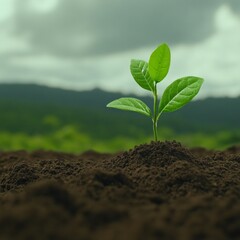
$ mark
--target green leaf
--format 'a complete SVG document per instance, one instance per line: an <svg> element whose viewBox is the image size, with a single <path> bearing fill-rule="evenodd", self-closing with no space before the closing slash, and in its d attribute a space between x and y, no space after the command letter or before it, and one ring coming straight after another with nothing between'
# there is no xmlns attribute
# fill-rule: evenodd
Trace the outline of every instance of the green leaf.
<svg viewBox="0 0 240 240"><path fill-rule="evenodd" d="M124 110L136 112L149 116L151 116L151 111L147 105L145 103L138 99L134 98L120 98L118 99L113 101L108 104L107 107L114 108L122 110Z"/></svg>
<svg viewBox="0 0 240 240"><path fill-rule="evenodd" d="M162 112L171 112L176 110L180 108L192 100L193 98L199 91L203 82L203 79L198 77L188 76L190 77L184 77L175 81L166 88L163 94L159 107L159 113L158 118Z"/></svg>
<svg viewBox="0 0 240 240"><path fill-rule="evenodd" d="M162 81L165 77L167 74L169 70L171 57L170 50L167 44L163 43L165 44L161 44L151 55L149 61L149 73L153 81L158 82Z"/></svg>
<svg viewBox="0 0 240 240"><path fill-rule="evenodd" d="M144 89L151 91L153 91L154 88L154 84L149 74L148 69L148 63L142 60L137 60L133 59L131 60L130 69L131 73L136 82Z"/></svg>

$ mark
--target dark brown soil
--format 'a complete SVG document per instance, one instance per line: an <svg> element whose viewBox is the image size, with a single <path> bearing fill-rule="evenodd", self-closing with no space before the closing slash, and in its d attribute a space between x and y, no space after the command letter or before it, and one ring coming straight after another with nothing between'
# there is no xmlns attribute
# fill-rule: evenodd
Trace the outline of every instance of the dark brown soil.
<svg viewBox="0 0 240 240"><path fill-rule="evenodd" d="M37 239L42 240L46 239L93 240L140 240L163 239L210 239L214 240L229 239L240 239L240 147L233 147L221 152L208 151L200 148L187 149L177 142L157 142L136 147L132 150L114 155L106 154L101 154L91 151L78 155L41 151L30 153L24 151L12 152L0 152L0 240Z"/></svg>

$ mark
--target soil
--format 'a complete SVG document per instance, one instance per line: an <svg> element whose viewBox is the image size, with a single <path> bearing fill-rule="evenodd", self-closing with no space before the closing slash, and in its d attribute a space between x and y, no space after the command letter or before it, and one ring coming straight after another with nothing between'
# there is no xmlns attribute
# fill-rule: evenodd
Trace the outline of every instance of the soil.
<svg viewBox="0 0 240 240"><path fill-rule="evenodd" d="M92 151L77 155L39 150L31 153L25 151L9 152L0 152L0 240L36 239L107 240L190 239L240 239L240 147L232 147L224 151L210 151L200 148L188 149L176 142L155 142L138 146L131 150L115 154L102 154Z"/></svg>

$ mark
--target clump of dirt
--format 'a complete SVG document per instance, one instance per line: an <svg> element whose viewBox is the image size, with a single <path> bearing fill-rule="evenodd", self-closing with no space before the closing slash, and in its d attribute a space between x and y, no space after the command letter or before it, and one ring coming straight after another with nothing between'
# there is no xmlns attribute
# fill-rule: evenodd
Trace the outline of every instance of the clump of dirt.
<svg viewBox="0 0 240 240"><path fill-rule="evenodd" d="M168 166L177 161L194 161L194 157L192 153L187 149L182 147L180 143L174 141L170 142L166 141L167 142L151 142L151 144L144 144L136 147L132 150L123 153L119 155L111 162L113 166L117 166L122 168L134 166L135 167L137 165L149 167L153 166L156 167L163 167Z"/></svg>
<svg viewBox="0 0 240 240"><path fill-rule="evenodd" d="M12 152L0 152L0 239L90 239L118 240L165 239L240 239L240 149L237 145L223 151L210 151L200 148L188 149L176 142L172 142L154 142L137 146L131 150L117 154L102 154L92 151L77 155L56 152L40 151L29 153L24 151Z"/></svg>

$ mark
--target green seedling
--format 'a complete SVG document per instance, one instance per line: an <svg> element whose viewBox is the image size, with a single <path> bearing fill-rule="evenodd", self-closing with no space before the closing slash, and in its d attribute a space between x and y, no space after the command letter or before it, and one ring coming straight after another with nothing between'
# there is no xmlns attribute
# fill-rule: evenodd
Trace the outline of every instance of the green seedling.
<svg viewBox="0 0 240 240"><path fill-rule="evenodd" d="M134 98L120 98L113 101L108 104L107 107L136 112L146 115L152 119L153 127L154 140L157 141L158 139L157 126L159 118L164 112L171 112L176 110L182 107L189 102L196 96L200 89L203 82L202 78L191 76L184 77L176 80L167 87L164 92L162 96L161 100L159 100L157 89L157 84L163 80L167 75L169 70L171 57L170 50L167 44L163 43L155 49L151 55L148 63L142 60L131 59L130 70L132 75L137 84L144 89L152 92L153 96L153 107L152 112L150 109L144 102L138 99Z"/></svg>

